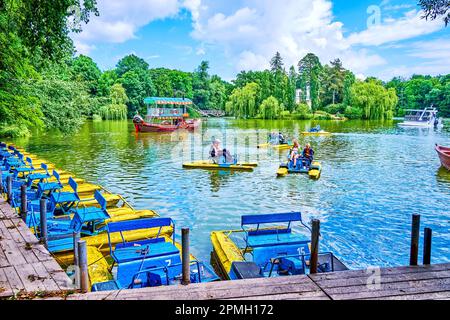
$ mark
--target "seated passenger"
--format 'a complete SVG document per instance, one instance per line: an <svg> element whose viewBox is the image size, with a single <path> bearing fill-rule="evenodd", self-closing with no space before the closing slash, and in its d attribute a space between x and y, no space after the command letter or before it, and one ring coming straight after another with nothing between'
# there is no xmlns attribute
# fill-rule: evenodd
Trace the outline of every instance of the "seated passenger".
<svg viewBox="0 0 450 320"><path fill-rule="evenodd" d="M306 166L310 166L313 160L314 152L314 151L309 143L307 143L305 148L304 149L302 153L302 157L306 160Z"/></svg>
<svg viewBox="0 0 450 320"><path fill-rule="evenodd" d="M229 151L224 148L223 151L220 147L220 143L222 142L218 139L215 139L212 143L209 154L214 163L219 163L219 161L220 157L225 156L225 160L227 164L233 162L233 158L229 152Z"/></svg>
<svg viewBox="0 0 450 320"><path fill-rule="evenodd" d="M296 168L297 160L300 156L299 151L299 144L297 140L294 140L293 143L293 147L290 152L290 156L289 157L290 161L294 161L293 164L294 168L295 166Z"/></svg>
<svg viewBox="0 0 450 320"><path fill-rule="evenodd" d="M283 132L279 132L278 137L278 141L280 145L287 144L287 142L283 134L281 133Z"/></svg>

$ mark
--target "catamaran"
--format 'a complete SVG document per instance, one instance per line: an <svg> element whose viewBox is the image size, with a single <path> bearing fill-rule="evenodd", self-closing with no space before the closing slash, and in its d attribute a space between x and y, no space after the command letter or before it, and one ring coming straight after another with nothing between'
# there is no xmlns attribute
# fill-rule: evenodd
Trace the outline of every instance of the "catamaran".
<svg viewBox="0 0 450 320"><path fill-rule="evenodd" d="M442 120L437 117L438 110L432 107L430 108L426 108L422 110L407 110L404 118L404 122L400 123L399 122L399 126L404 127L436 127L440 125Z"/></svg>
<svg viewBox="0 0 450 320"><path fill-rule="evenodd" d="M134 115L133 122L137 133L138 132L172 132L179 129L193 130L199 126L201 121L200 119L188 119L189 115L187 112L186 107L193 104L192 100L185 98L171 98L149 97L144 99L144 102L147 106L147 113L145 121L139 114Z"/></svg>

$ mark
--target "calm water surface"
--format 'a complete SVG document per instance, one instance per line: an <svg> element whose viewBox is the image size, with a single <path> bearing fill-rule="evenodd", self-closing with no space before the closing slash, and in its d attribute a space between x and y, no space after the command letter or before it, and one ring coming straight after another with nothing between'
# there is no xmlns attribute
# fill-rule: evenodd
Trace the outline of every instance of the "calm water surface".
<svg viewBox="0 0 450 320"><path fill-rule="evenodd" d="M211 247L209 235L212 230L240 229L240 215L300 210L306 222L315 217L321 220L321 250L332 250L350 267L406 265L408 261L411 213L422 214L421 227L433 228L432 263L450 262L450 173L442 169L434 149L435 142L450 146L450 122L442 129L401 129L393 122L368 122L356 121L342 122L320 121L321 127L336 134L331 137L300 138L301 143L311 142L323 166L321 180L313 181L304 176L290 176L280 179L275 178L279 162L285 158L286 152L256 149L256 144L265 142L268 132L280 129L292 137L316 124L309 121L244 121L213 119L204 122L201 129L194 134L185 132L170 134L135 134L132 122L87 122L79 133L68 137L55 134L37 134L27 139L18 139L13 142L56 164L59 168L73 172L76 176L104 186L113 192L122 194L138 209L154 209L162 216L170 216L175 220L178 231L181 226L190 226L192 251L198 258L209 261ZM252 173L214 172L182 169L182 163L194 159L206 159L212 137L218 137L228 149L239 154L241 160L259 161L259 167Z"/></svg>

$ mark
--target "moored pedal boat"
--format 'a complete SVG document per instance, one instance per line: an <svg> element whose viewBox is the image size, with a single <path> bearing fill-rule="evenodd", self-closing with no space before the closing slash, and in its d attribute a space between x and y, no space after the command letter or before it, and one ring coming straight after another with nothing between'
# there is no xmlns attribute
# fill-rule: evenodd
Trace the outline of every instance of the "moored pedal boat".
<svg viewBox="0 0 450 320"><path fill-rule="evenodd" d="M137 241L124 240L114 245L109 241L110 256L113 260L112 264L109 268L112 272L112 279L107 281L97 282L91 281L93 291L116 290L129 289L167 285L176 285L181 283L182 275L181 248L174 240L174 234L172 238L162 237L159 232L155 238ZM169 218L157 218L153 219L147 219L110 223L107 225L108 239L111 239L111 234L116 233L120 233L148 229L168 227L175 229L173 221ZM218 278L210 266L197 260L191 254L190 261L190 283L203 283L218 280Z"/></svg>
<svg viewBox="0 0 450 320"><path fill-rule="evenodd" d="M241 230L211 232L211 239L213 247L212 258L212 263L216 271L224 279L234 280L238 279L285 276L309 273L310 243L309 228L303 223L300 212L241 216ZM346 270L346 266L331 252L319 252L318 267L318 272L330 272ZM298 223L306 233L295 233L292 228L294 223Z"/></svg>

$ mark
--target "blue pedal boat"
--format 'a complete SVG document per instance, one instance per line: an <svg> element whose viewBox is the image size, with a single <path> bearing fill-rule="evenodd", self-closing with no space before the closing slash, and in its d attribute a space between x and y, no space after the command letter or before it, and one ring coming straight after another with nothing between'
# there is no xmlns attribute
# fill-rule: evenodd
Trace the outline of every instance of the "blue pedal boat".
<svg viewBox="0 0 450 320"><path fill-rule="evenodd" d="M310 228L302 222L301 212L292 212L288 213L281 213L258 215L247 215L241 217L241 230L211 232L211 238L213 249L211 259L217 273L221 275L223 279L239 279L263 277L273 277L304 274L309 274L310 246ZM331 252L320 252L318 260L318 272L330 272L347 270L346 266ZM293 232L294 223L297 223L303 232Z"/></svg>
<svg viewBox="0 0 450 320"><path fill-rule="evenodd" d="M92 286L92 291L96 291L129 289L179 284L182 277L182 272L181 251L174 238L175 232L175 224L171 218L151 218L108 223L106 227L108 234L108 239L110 250L110 255L113 260L112 269L113 280L105 282L95 283ZM191 283L209 282L214 281L219 279L211 267L207 264L200 262L191 256L191 260L190 277ZM160 230L155 238L136 241L126 241L123 236L123 233L152 228L158 228ZM171 240L160 235L162 227L171 227L174 229ZM115 233L120 233L123 241L113 246L111 239L111 235Z"/></svg>

